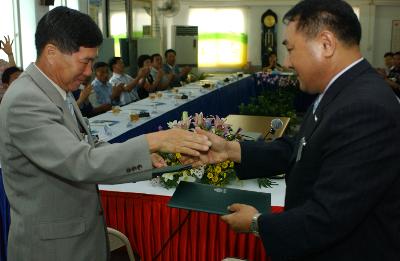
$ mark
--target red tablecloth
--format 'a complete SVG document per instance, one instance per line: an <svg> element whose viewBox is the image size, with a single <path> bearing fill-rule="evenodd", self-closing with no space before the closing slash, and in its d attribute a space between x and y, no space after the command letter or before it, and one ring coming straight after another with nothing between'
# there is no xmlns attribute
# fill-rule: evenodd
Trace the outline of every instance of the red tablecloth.
<svg viewBox="0 0 400 261"><path fill-rule="evenodd" d="M116 229L128 236L134 252L140 255L142 261L151 261L161 249L163 244L184 219L188 215L188 211L166 207L170 197L137 193L101 191L101 197L105 213L107 225ZM234 257L243 258L254 261L263 260L269 260L262 245L261 240L251 234L239 234L232 231L225 223L220 220L218 215L198 212L192 212L187 221L173 238L166 246L157 260L162 261L183 261L187 260L194 261L219 261L226 257ZM272 207L273 212L281 212L283 207Z"/></svg>

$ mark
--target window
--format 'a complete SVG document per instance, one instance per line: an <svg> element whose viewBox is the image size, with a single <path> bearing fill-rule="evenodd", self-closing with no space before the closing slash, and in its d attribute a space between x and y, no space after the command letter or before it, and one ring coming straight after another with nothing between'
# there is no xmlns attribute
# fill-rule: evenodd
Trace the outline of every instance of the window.
<svg viewBox="0 0 400 261"><path fill-rule="evenodd" d="M121 57L120 46L120 39L127 39L127 29L126 16L127 14L125 6L125 0L119 1L121 0L109 0L109 32L110 36L114 39L114 53L116 57Z"/></svg>
<svg viewBox="0 0 400 261"><path fill-rule="evenodd" d="M245 15L243 9L237 8L191 8L189 14L189 25L194 25L199 27L199 38L198 49L199 47L198 59L199 67L215 68L218 67L242 67L247 62L247 35L245 32Z"/></svg>

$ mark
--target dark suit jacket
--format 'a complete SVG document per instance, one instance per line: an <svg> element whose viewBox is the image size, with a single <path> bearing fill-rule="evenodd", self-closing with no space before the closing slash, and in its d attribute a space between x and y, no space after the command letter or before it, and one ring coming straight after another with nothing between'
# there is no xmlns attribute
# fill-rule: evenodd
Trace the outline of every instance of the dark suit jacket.
<svg viewBox="0 0 400 261"><path fill-rule="evenodd" d="M286 172L286 188L285 211L280 214L262 215L259 220L261 237L267 252L275 260L322 260L326 261L361 260L400 260L400 105L392 91L371 67L367 61L363 60L339 77L326 92L314 115L310 109L300 129L298 137L293 140L285 138L273 142L269 144L252 142L241 143L242 155L242 164L237 167L239 178L251 178L274 175ZM305 141L300 160L296 161L300 140L304 137Z"/></svg>

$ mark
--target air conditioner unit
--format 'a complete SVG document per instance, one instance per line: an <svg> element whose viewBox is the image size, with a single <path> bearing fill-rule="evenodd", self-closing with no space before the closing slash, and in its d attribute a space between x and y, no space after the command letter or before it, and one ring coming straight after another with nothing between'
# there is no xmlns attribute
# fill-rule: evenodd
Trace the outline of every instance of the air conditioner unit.
<svg viewBox="0 0 400 261"><path fill-rule="evenodd" d="M184 26L174 25L172 28L172 48L177 51L176 64L182 66L198 67L198 26Z"/></svg>

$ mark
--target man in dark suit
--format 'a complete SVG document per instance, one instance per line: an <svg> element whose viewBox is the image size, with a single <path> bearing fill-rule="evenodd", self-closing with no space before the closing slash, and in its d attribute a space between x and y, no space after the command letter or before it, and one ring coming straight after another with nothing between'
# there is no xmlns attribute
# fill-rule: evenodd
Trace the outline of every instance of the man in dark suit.
<svg viewBox="0 0 400 261"><path fill-rule="evenodd" d="M284 44L288 50L287 65L297 71L302 90L312 94L319 93L317 100L307 113L298 135L294 140L283 138L270 143L244 142L229 142L201 130L197 132L208 135L213 144L210 151L201 158L206 164L230 159L238 163L237 174L242 179L270 176L286 172L286 188L285 211L279 214L261 214L252 206L237 204L229 206L231 214L221 217L237 232L252 232L260 236L267 252L275 260L321 260L325 261L362 260L400 260L400 117L400 105L391 89L362 56L360 50L361 26L351 6L340 0L304 0L297 4L285 15L284 20L287 24Z"/></svg>

